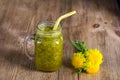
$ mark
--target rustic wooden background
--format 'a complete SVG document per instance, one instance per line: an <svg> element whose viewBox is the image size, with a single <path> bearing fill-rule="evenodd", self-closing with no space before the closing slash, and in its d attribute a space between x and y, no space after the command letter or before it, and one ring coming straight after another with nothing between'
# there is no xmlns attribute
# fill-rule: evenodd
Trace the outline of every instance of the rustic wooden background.
<svg viewBox="0 0 120 80"><path fill-rule="evenodd" d="M120 80L120 26L120 11L118 7L117 2L116 0L0 0L0 80ZM63 30L64 40L64 50L63 55L64 55L62 68L58 71L49 73L50 72L45 72L37 71L34 69L34 65L32 61L28 60L29 59L25 56L24 49L24 37L29 34L34 33L35 28L38 23L42 21L48 21L55 20L60 16L65 13L66 13L72 10L76 10L77 14L71 17L66 19L61 22ZM71 70L70 58L73 53L75 50L73 46L71 45L70 40L72 40L85 41L89 47L90 48L96 48L100 49L103 54L104 58L104 61L98 74L88 74L84 73L78 74L74 74L72 68ZM92 26L95 24L99 24L99 26Z"/></svg>

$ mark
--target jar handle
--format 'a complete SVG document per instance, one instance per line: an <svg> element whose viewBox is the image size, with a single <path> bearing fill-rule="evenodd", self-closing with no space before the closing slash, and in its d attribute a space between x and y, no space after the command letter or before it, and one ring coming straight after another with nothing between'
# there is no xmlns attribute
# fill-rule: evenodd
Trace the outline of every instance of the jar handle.
<svg viewBox="0 0 120 80"><path fill-rule="evenodd" d="M24 46L25 55L31 60L35 59L34 58L34 46L35 34L31 34L31 35L26 36L24 40L24 45L25 47Z"/></svg>

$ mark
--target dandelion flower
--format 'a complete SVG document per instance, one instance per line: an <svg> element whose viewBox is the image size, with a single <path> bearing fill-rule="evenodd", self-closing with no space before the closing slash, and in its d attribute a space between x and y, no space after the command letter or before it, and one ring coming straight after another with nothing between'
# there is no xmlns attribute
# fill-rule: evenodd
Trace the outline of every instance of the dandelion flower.
<svg viewBox="0 0 120 80"><path fill-rule="evenodd" d="M100 67L100 65L98 64L88 63L86 68L86 72L92 74L94 74L98 72Z"/></svg>
<svg viewBox="0 0 120 80"><path fill-rule="evenodd" d="M84 64L85 60L84 54L83 54L80 52L76 53L74 53L72 57L72 65L76 68L82 68Z"/></svg>
<svg viewBox="0 0 120 80"><path fill-rule="evenodd" d="M101 64L102 63L102 59L103 57L101 52L97 49L89 49L88 52L87 50L85 54L87 62L90 62L94 64Z"/></svg>

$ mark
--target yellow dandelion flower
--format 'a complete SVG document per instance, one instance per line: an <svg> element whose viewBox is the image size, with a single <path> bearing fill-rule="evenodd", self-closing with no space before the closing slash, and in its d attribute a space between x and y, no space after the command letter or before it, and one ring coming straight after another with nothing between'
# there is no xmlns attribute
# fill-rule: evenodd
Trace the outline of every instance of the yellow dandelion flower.
<svg viewBox="0 0 120 80"><path fill-rule="evenodd" d="M98 72L100 68L100 66L101 65L97 64L88 63L86 68L86 72L92 74L94 74Z"/></svg>
<svg viewBox="0 0 120 80"><path fill-rule="evenodd" d="M101 64L102 63L102 59L103 57L101 52L97 49L89 49L88 52L87 50L85 54L87 62L90 62L94 64Z"/></svg>
<svg viewBox="0 0 120 80"><path fill-rule="evenodd" d="M75 68L79 68L83 67L85 61L84 54L83 55L80 51L79 53L74 53L72 57L72 64Z"/></svg>

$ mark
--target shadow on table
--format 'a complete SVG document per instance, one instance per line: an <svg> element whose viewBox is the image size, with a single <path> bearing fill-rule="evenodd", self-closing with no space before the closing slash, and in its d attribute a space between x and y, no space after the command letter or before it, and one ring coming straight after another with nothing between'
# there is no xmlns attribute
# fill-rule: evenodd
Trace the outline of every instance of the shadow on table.
<svg viewBox="0 0 120 80"><path fill-rule="evenodd" d="M65 58L67 59L64 58L63 62L63 66L67 67L68 68L72 69L74 67L71 65L71 61L70 58Z"/></svg>
<svg viewBox="0 0 120 80"><path fill-rule="evenodd" d="M84 0L80 1L83 2L80 4L83 4L83 8L87 8L87 10L91 10L91 11L93 10L98 11L96 10L100 11L98 10L104 10L110 13L115 16L119 16L120 18L120 10L118 2L120 0L116 1L118 0ZM78 3L79 0L74 0L72 4L74 5L72 6L75 6L79 4L79 1Z"/></svg>
<svg viewBox="0 0 120 80"><path fill-rule="evenodd" d="M23 51L15 50L9 50L9 53L8 51L4 58L6 59L4 60L11 64L15 66L25 68L27 70L31 70L35 71L34 64L34 62L33 61L28 59L24 53L21 52Z"/></svg>

